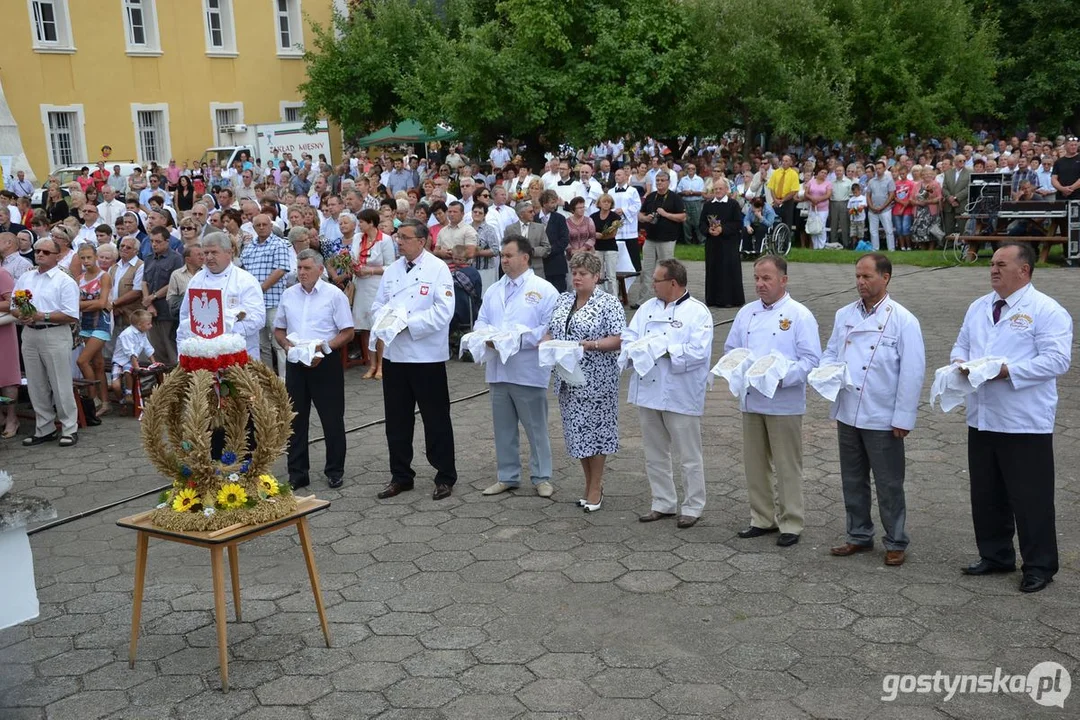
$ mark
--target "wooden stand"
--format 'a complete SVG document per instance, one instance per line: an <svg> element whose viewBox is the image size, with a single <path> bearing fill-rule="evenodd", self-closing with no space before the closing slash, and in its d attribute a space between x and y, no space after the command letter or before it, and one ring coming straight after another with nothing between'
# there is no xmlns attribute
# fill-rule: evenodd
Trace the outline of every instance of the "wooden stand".
<svg viewBox="0 0 1080 720"><path fill-rule="evenodd" d="M152 510L118 520L116 525L137 531L136 559L131 635L129 651L129 667L134 667L140 624L146 569L148 542L150 537L205 548L210 550L220 671L223 693L229 690L225 587L223 550L227 550L236 620L241 621L240 583L237 545L262 535L291 527L296 526L306 563L316 607L327 646L330 647L330 638L311 541L307 516L328 507L331 502L308 496L298 499L298 507L293 513L274 521L258 525L237 525L210 532L175 532L156 527L149 520Z"/></svg>

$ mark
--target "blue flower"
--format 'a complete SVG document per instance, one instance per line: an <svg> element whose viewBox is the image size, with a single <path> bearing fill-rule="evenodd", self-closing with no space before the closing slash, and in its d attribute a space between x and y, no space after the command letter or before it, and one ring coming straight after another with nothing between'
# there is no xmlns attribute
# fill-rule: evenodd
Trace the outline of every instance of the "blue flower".
<svg viewBox="0 0 1080 720"><path fill-rule="evenodd" d="M231 451L226 451L222 453L221 460L222 463L227 465L235 463L237 458L236 454Z"/></svg>
<svg viewBox="0 0 1080 720"><path fill-rule="evenodd" d="M246 460L241 464L240 469L241 473L247 473L250 468L250 461Z"/></svg>
<svg viewBox="0 0 1080 720"><path fill-rule="evenodd" d="M181 465L180 472L183 477L188 477L192 475L192 471L187 465Z"/></svg>

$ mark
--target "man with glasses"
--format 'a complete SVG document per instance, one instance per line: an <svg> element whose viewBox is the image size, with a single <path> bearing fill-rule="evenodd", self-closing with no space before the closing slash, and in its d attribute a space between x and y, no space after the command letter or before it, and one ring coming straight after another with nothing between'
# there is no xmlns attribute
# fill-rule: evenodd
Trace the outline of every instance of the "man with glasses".
<svg viewBox="0 0 1080 720"><path fill-rule="evenodd" d="M547 391L551 373L538 365L538 346L546 331L559 293L549 282L536 276L531 269L533 247L521 234L508 237L501 250L502 278L486 290L475 328L509 328L520 325L530 328L520 336L519 349L504 362L489 342L485 373L491 396L497 466L497 481L483 491L483 495L494 495L520 487L522 471L519 447L519 424L524 428L530 447L530 481L539 497L551 497L555 489L551 484L552 462L548 425Z"/></svg>
<svg viewBox="0 0 1080 720"><path fill-rule="evenodd" d="M171 198L160 186L160 176L151 173L148 177L148 186L139 192L139 206L148 213L150 209L149 200L151 196L157 196L162 198L163 204L167 205L171 204Z"/></svg>
<svg viewBox="0 0 1080 720"><path fill-rule="evenodd" d="M139 308L144 271L143 263L138 257L139 242L134 236L122 236L119 245L119 261L108 270L111 280L110 301L114 316L113 341L130 323L130 315ZM106 345L104 357L111 358L112 341Z"/></svg>
<svg viewBox="0 0 1080 720"><path fill-rule="evenodd" d="M443 261L427 251L428 229L422 222L411 219L403 222L396 233L401 257L385 269L371 312L374 318L385 305L405 312L407 326L385 346L383 365L383 385L385 424L391 479L377 497L383 500L413 489L416 472L412 469L415 411L418 405L424 428L427 461L436 469L434 500L449 498L457 478L453 433L445 362L449 359L449 326L455 310L454 286L450 271ZM373 331L370 349L374 351L377 339Z"/></svg>
<svg viewBox="0 0 1080 720"><path fill-rule="evenodd" d="M675 244L678 238L682 236L682 224L686 221L687 215L682 197L670 188L670 176L664 169L655 175L656 190L645 197L639 215L639 222L646 224L646 238L643 250L641 277L650 279L661 261L673 258ZM633 284L630 291L630 307L637 310L649 297L653 290L646 281Z"/></svg>
<svg viewBox="0 0 1080 720"><path fill-rule="evenodd" d="M15 284L15 291L26 290L31 292L35 313L18 317L23 325L22 350L29 396L36 416L35 434L23 440L23 446L35 446L58 439L61 447L73 447L78 441L78 415L72 390L71 325L80 321L78 284L58 266L62 249L55 240L48 238L35 242L36 271L24 273ZM57 421L61 426L59 432L54 428Z"/></svg>
<svg viewBox="0 0 1080 720"><path fill-rule="evenodd" d="M651 511L639 517L640 522L647 523L678 515L676 527L686 529L696 524L705 506L705 485L700 422L703 415L713 336L713 321L709 308L688 293L686 268L679 260L662 259L650 275L656 297L645 302L622 333L624 349L640 339L651 338L663 345L664 351L651 368L636 367L630 375L628 403L637 406L652 502ZM684 494L683 504L679 505L671 462L672 450L680 457ZM666 179L666 173L659 173L658 179Z"/></svg>
<svg viewBox="0 0 1080 720"><path fill-rule="evenodd" d="M85 243L96 244L96 237L95 228L103 222L100 219L97 207L91 204L85 204L81 210L81 214L83 222L78 232L73 240L73 248L77 251Z"/></svg>
<svg viewBox="0 0 1080 720"><path fill-rule="evenodd" d="M116 193L114 188L110 185L105 185L102 189L102 193L103 201L98 204L97 208L99 220L103 223L111 226L116 227L117 222L126 210L124 203L116 199Z"/></svg>

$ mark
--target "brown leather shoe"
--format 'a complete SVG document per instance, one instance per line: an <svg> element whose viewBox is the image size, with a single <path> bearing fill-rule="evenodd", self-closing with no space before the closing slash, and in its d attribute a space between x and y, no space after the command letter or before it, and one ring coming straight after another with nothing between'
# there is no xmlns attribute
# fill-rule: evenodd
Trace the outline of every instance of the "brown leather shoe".
<svg viewBox="0 0 1080 720"><path fill-rule="evenodd" d="M686 529L694 526L699 521L699 517L680 515L677 520L677 528L682 529Z"/></svg>
<svg viewBox="0 0 1080 720"><path fill-rule="evenodd" d="M844 544L830 548L830 554L834 556L850 556L862 552L872 551L873 545L860 545L849 543Z"/></svg>
<svg viewBox="0 0 1080 720"><path fill-rule="evenodd" d="M887 566L899 566L905 563L905 551L901 550L889 550L886 551L884 563Z"/></svg>
<svg viewBox="0 0 1080 720"><path fill-rule="evenodd" d="M665 513L653 510L647 514L639 516L637 521L644 523L652 522L676 516L676 513Z"/></svg>
<svg viewBox="0 0 1080 720"><path fill-rule="evenodd" d="M437 484L433 492L432 499L436 501L450 497L452 493L452 486L447 484Z"/></svg>
<svg viewBox="0 0 1080 720"><path fill-rule="evenodd" d="M412 490L412 487L407 487L391 482L386 485L383 490L377 494L377 499L387 499L395 496L403 492Z"/></svg>

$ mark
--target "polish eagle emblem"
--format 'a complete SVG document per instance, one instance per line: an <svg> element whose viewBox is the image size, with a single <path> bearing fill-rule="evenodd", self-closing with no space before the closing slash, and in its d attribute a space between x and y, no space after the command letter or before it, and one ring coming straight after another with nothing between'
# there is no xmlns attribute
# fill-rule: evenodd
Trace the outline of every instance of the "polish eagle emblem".
<svg viewBox="0 0 1080 720"><path fill-rule="evenodd" d="M224 333L224 319L220 289L189 289L190 327L192 332L199 337L208 338L216 337Z"/></svg>

